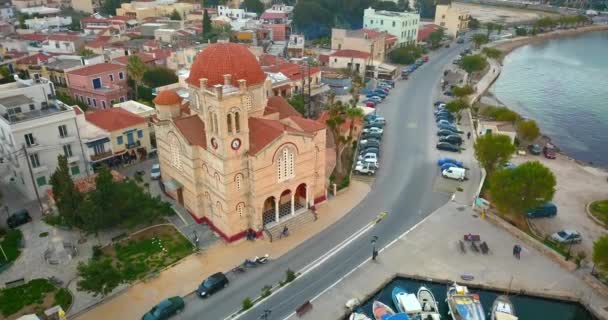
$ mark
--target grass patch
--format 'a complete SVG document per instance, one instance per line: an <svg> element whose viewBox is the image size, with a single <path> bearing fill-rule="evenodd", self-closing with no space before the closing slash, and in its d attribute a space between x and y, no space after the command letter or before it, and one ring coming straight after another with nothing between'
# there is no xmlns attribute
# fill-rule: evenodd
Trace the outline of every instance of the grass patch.
<svg viewBox="0 0 608 320"><path fill-rule="evenodd" d="M7 262L11 262L16 260L19 256L21 252L20 248L20 244L22 239L22 232L17 229L9 230L0 241L2 247L7 259L6 260L4 255L0 254L0 264Z"/></svg>
<svg viewBox="0 0 608 320"><path fill-rule="evenodd" d="M54 286L45 279L35 279L23 285L12 288L8 288L0 290L0 311L5 318L12 315L29 306L34 308L43 310L59 303L65 311L68 309L72 302L72 295L64 288L59 289ZM48 296L53 294L53 296Z"/></svg>
<svg viewBox="0 0 608 320"><path fill-rule="evenodd" d="M543 243L548 247L555 251L566 258L568 258L568 248L567 246L550 240L550 239L547 238L543 240Z"/></svg>
<svg viewBox="0 0 608 320"><path fill-rule="evenodd" d="M608 199L606 200L596 201L591 203L590 208L591 214L605 224L608 225Z"/></svg>

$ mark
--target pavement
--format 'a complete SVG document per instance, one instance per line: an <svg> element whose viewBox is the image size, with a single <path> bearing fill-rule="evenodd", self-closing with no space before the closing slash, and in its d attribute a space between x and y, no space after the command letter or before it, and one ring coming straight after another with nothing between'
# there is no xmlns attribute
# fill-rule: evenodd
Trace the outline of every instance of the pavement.
<svg viewBox="0 0 608 320"><path fill-rule="evenodd" d="M457 281L465 285L478 285L488 287L501 288L505 291L510 287L510 293L524 290L529 294L560 296L584 300L604 319L608 318L608 312L604 308L608 303L608 298L599 295L582 280L558 265L542 254L527 247L507 232L491 223L480 218L470 208L454 202L449 202L430 216L421 224L404 234L393 243L381 250L376 261L369 259L318 295L311 299L312 309L302 316L290 315L289 319L343 319L346 313L345 302L356 297L362 303L374 294L397 275L406 277L410 276L438 280ZM482 241L486 241L490 249L489 255L474 252L467 246L467 252L463 254L460 250L458 241L467 233L479 234ZM520 261L512 256L512 248L516 243L524 247ZM462 274L470 274L475 278L469 282L461 280Z"/></svg>

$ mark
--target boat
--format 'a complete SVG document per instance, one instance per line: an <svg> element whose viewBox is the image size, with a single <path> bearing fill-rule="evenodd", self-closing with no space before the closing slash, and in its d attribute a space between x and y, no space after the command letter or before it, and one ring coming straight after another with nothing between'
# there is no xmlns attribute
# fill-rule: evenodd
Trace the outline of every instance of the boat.
<svg viewBox="0 0 608 320"><path fill-rule="evenodd" d="M478 295L469 292L466 286L461 286L455 283L447 289L447 301L450 314L453 320L485 320L485 314Z"/></svg>
<svg viewBox="0 0 608 320"><path fill-rule="evenodd" d="M374 318L377 320L386 320L391 316L395 315L395 312L389 307L385 304L377 300L373 302L373 308L372 306Z"/></svg>
<svg viewBox="0 0 608 320"><path fill-rule="evenodd" d="M356 312L354 312L350 315L349 320L373 320L370 318L366 315L362 313Z"/></svg>
<svg viewBox="0 0 608 320"><path fill-rule="evenodd" d="M417 298L422 307L421 318L423 320L440 320L440 315L439 311L438 304L431 290L427 289L427 288L423 286L419 288L417 294Z"/></svg>
<svg viewBox="0 0 608 320"><path fill-rule="evenodd" d="M395 287L392 292L392 297L393 303L398 312L407 314L410 318L415 319L419 318L420 313L422 310L419 302L414 294L409 294L403 289L399 287Z"/></svg>
<svg viewBox="0 0 608 320"><path fill-rule="evenodd" d="M517 320L514 306L510 299L505 295L499 295L495 300L492 307L491 318L493 320Z"/></svg>
<svg viewBox="0 0 608 320"><path fill-rule="evenodd" d="M387 317L386 320L410 320L410 319L406 313L398 313L392 316Z"/></svg>

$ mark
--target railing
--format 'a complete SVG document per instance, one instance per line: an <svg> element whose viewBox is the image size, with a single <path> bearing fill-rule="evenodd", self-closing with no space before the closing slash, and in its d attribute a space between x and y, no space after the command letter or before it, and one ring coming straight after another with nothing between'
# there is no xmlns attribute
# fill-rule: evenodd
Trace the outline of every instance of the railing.
<svg viewBox="0 0 608 320"><path fill-rule="evenodd" d="M136 147L140 147L141 146L141 142L139 141L138 141L131 143L127 143L126 146L127 149L131 149Z"/></svg>
<svg viewBox="0 0 608 320"><path fill-rule="evenodd" d="M91 161L95 161L109 157L113 154L111 151L105 151L107 152L99 153L95 154L90 156Z"/></svg>

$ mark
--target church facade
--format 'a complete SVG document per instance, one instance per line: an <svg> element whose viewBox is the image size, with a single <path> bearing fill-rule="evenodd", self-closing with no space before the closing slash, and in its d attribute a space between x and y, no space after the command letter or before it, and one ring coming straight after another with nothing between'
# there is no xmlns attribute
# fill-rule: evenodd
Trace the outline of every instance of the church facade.
<svg viewBox="0 0 608 320"><path fill-rule="evenodd" d="M326 164L327 145L325 124L302 117L283 97L271 97L272 85L253 54L244 46L233 43L218 43L209 46L196 57L184 86L190 94L187 102L173 91L161 91L154 101L157 111L155 127L163 190L187 210L197 221L207 223L226 241L238 240L253 230L258 235L266 228L272 227L305 211L316 204L325 200L329 173Z"/></svg>

